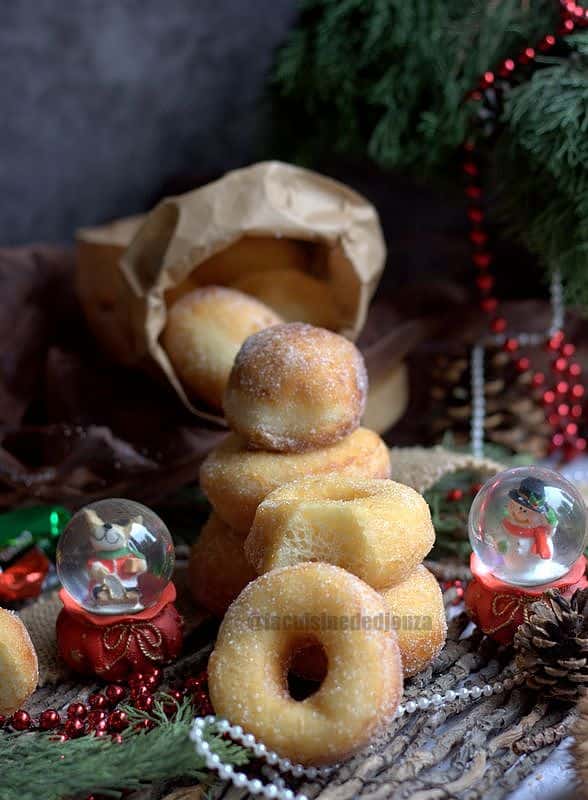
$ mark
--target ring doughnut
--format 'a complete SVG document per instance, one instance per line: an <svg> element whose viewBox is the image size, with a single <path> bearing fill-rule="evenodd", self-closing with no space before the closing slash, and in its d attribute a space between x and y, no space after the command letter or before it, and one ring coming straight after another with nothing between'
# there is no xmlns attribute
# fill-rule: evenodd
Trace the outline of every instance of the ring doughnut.
<svg viewBox="0 0 588 800"><path fill-rule="evenodd" d="M325 328L337 328L338 321L329 284L297 269L280 269L269 272L254 272L246 274L233 283L234 288L253 296L271 308L275 309L286 322L299 321Z"/></svg>
<svg viewBox="0 0 588 800"><path fill-rule="evenodd" d="M362 356L353 344L335 333L303 323L289 323L262 330L248 338L237 353L224 397L224 411L230 427L244 438L250 447L276 451L301 451L315 449L332 444L357 428L365 408L367 392L367 375Z"/></svg>
<svg viewBox="0 0 588 800"><path fill-rule="evenodd" d="M244 341L252 334L283 321L276 313L252 297L232 289L214 286L192 290L175 302L168 311L167 322L162 335L162 344L180 380L190 395L205 402L215 409L221 409L223 395L235 356Z"/></svg>
<svg viewBox="0 0 588 800"><path fill-rule="evenodd" d="M396 637L375 621L386 611L383 599L364 582L342 569L321 563L306 563L270 572L249 584L230 607L221 625L208 668L211 701L216 713L240 725L282 756L304 764L326 764L345 758L366 745L393 718L402 690L402 669ZM294 700L287 690L287 678L293 654L313 641L323 647L327 660L327 671L319 690L302 701ZM307 625L305 620L321 619L339 620L337 625Z"/></svg>
<svg viewBox="0 0 588 800"><path fill-rule="evenodd" d="M405 580L382 592L382 596L393 618L394 626L397 634L405 678L411 677L424 669L441 650L444 646L447 632L447 625L442 593L436 577L425 567L420 564Z"/></svg>
<svg viewBox="0 0 588 800"><path fill-rule="evenodd" d="M216 616L222 617L229 606L247 584L257 577L244 555L242 536L233 532L216 514L212 513L202 529L199 537L192 547L188 568L189 587L194 600L201 606Z"/></svg>
<svg viewBox="0 0 588 800"><path fill-rule="evenodd" d="M200 469L200 484L217 514L234 530L246 537L252 524L257 506L270 492L283 484L308 475L324 475L335 472L350 477L388 478L390 473L390 460L388 448L377 434L364 428L360 428L332 446L304 453L271 453L263 451L249 450L241 438L232 433L217 447L208 454Z"/></svg>
<svg viewBox="0 0 588 800"><path fill-rule="evenodd" d="M428 505L422 496L411 488L389 480L354 479L337 475L308 477L282 486L270 493L258 507L245 547L246 556L259 574L278 568L306 561L324 561L348 570L376 589L383 589L402 581L423 559L434 544L435 534Z"/></svg>
<svg viewBox="0 0 588 800"><path fill-rule="evenodd" d="M4 715L13 714L36 689L39 676L37 655L27 630L25 626L18 616L12 612L0 608L0 713Z"/></svg>

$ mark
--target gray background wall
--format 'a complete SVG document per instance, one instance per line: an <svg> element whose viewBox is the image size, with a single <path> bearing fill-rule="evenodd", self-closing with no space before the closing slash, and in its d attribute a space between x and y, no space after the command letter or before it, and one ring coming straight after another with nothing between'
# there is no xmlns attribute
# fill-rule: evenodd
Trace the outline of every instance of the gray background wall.
<svg viewBox="0 0 588 800"><path fill-rule="evenodd" d="M276 46L282 42L297 13L297 0L0 0L0 244L15 244L35 240L57 241L70 239L76 227L144 209L156 199L167 181L180 174L208 175L256 159L264 120L259 112L263 86Z"/></svg>

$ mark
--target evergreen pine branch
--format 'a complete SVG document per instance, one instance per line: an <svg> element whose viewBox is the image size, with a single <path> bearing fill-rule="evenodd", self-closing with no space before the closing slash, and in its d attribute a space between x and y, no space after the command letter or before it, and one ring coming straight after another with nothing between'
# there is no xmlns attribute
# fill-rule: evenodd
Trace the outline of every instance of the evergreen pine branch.
<svg viewBox="0 0 588 800"><path fill-rule="evenodd" d="M409 171L416 175L455 175L458 149L471 127L472 104L463 103L466 93L475 86L481 74L555 28L559 3L547 0L411 0L305 0L298 26L278 56L271 84L274 93L275 153L312 166L335 155L370 159L385 169ZM533 78L506 92L503 127L492 156L501 189L498 198L511 232L538 258L547 272L562 271L568 300L588 307L588 96L588 32L568 37L557 51L558 58L539 56Z"/></svg>
<svg viewBox="0 0 588 800"><path fill-rule="evenodd" d="M122 734L122 743L115 743L109 737L97 738L90 735L60 743L47 733L8 734L2 738L0 750L0 797L4 800L57 800L74 795L94 792L118 798L122 789L138 789L147 784L179 778L191 778L201 782L209 778L203 759L197 754L188 735L194 712L188 701L178 705L177 713L168 719L163 709L164 696L155 702L153 711L148 713L132 708L125 708L132 725ZM248 756L244 749L207 729L204 734L213 752L218 754L222 761L237 766L247 762ZM149 731L138 731L133 726L145 718L151 719L155 727Z"/></svg>

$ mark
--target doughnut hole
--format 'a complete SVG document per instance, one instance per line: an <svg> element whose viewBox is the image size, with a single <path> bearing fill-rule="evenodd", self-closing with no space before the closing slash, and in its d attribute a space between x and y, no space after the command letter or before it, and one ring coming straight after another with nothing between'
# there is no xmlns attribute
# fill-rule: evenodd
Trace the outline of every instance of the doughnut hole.
<svg viewBox="0 0 588 800"><path fill-rule="evenodd" d="M223 406L229 426L246 440L249 446L263 450L292 452L310 450L333 444L357 428L365 408L368 384L364 359L353 343L330 331L303 323L289 323L261 331L249 337L236 355L224 398Z"/></svg>
<svg viewBox="0 0 588 800"><path fill-rule="evenodd" d="M257 507L269 493L285 483L311 475L325 475L335 473L349 477L386 478L390 477L390 457L388 447L377 434L365 428L360 428L335 444L314 451L299 453L275 453L249 449L242 438L234 434L229 435L221 444L210 452L200 468L200 484L217 514L234 530L246 536L251 528Z"/></svg>
<svg viewBox="0 0 588 800"><path fill-rule="evenodd" d="M161 341L174 369L189 395L203 401L216 410L221 410L223 395L236 354L244 341L252 334L283 321L276 313L252 297L232 289L215 286L211 286L190 291L174 303L169 310Z"/></svg>
<svg viewBox="0 0 588 800"><path fill-rule="evenodd" d="M345 758L362 748L391 722L402 692L402 671L396 636L375 620L384 620L386 607L379 594L350 573L329 564L298 564L268 573L248 585L230 607L222 623L208 667L210 695L216 713L241 726L282 756L304 764L327 764ZM320 641L328 660L328 669L318 690L303 700L295 700L289 692L287 676L292 652L300 649L301 631L291 629L288 621L308 619L312 635ZM338 624L312 624L321 618L338 620ZM350 621L354 619L369 621L354 627Z"/></svg>
<svg viewBox="0 0 588 800"><path fill-rule="evenodd" d="M428 506L422 496L409 487L387 480L358 480L333 475L319 478L307 478L284 485L268 495L258 507L250 533L245 544L245 554L257 572L261 574L273 569L306 561L323 561L343 568L356 575L374 588L383 589L399 582L422 561L434 543L434 531Z"/></svg>

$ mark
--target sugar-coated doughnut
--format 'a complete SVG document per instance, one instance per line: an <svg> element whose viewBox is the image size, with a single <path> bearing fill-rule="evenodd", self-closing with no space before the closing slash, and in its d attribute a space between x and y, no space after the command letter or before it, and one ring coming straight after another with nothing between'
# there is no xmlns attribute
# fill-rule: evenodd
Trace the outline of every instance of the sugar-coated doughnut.
<svg viewBox="0 0 588 800"><path fill-rule="evenodd" d="M402 689L402 669L396 637L383 624L386 608L382 597L361 580L342 569L321 563L305 563L267 573L248 585L229 609L222 623L208 667L210 695L216 714L240 725L282 756L303 764L327 764L345 758L363 747L391 721L400 698ZM302 701L294 700L288 691L287 677L294 654L313 642L321 645L326 654L327 672L318 690Z"/></svg>
<svg viewBox="0 0 588 800"><path fill-rule="evenodd" d="M390 615L389 626L396 634L402 662L405 679L422 671L442 649L446 639L447 625L442 593L436 578L422 565L418 565L407 578L393 587L382 591L381 595L384 600ZM324 654L320 646L314 645L297 653L291 665L291 671L297 676L314 681L319 681L325 672Z"/></svg>
<svg viewBox="0 0 588 800"><path fill-rule="evenodd" d="M27 630L25 626L18 616L12 612L0 608L0 713L4 715L11 714L20 707L36 689L39 676L37 655Z"/></svg>
<svg viewBox="0 0 588 800"><path fill-rule="evenodd" d="M245 547L246 556L259 573L305 561L324 561L346 569L379 590L399 582L420 563L434 544L435 536L429 508L423 497L411 488L390 480L360 479L334 475L304 478L282 486L270 493L258 507Z"/></svg>
<svg viewBox="0 0 588 800"><path fill-rule="evenodd" d="M233 284L234 288L251 295L273 309L288 322L298 321L329 329L337 328L339 322L330 287L327 282L295 269L278 269L270 271L247 273Z"/></svg>
<svg viewBox="0 0 588 800"><path fill-rule="evenodd" d="M192 595L196 602L216 616L222 617L229 606L247 584L258 576L245 557L243 549L243 537L230 529L216 514L212 513L203 527L197 540L192 547L188 568L189 586Z"/></svg>
<svg viewBox="0 0 588 800"><path fill-rule="evenodd" d="M234 530L247 535L252 524L257 506L270 492L283 484L308 475L325 475L332 473L353 477L388 478L390 473L390 461L388 448L378 435L364 428L359 429L333 445L318 450L300 453L274 453L249 449L239 436L231 434L216 448L211 451L201 466L200 473L201 486L218 515Z"/></svg>
<svg viewBox="0 0 588 800"><path fill-rule="evenodd" d="M221 409L223 395L235 356L244 341L252 334L282 321L277 314L254 298L232 289L215 286L210 286L189 292L171 306L162 336L162 344L179 378L190 395L205 402L215 409Z"/></svg>
<svg viewBox="0 0 588 800"><path fill-rule="evenodd" d="M242 436L251 447L277 451L304 451L332 444L357 428L365 407L367 392L367 375L362 356L350 341L332 332L303 323L291 323L272 327L252 335L243 344L236 356L224 397L224 412L230 427Z"/></svg>
<svg viewBox="0 0 588 800"><path fill-rule="evenodd" d="M442 593L436 577L425 567L419 564L406 579L394 586L383 591L382 596L391 615L394 629L397 634L405 678L412 676L423 670L444 646L447 632L447 625Z"/></svg>

